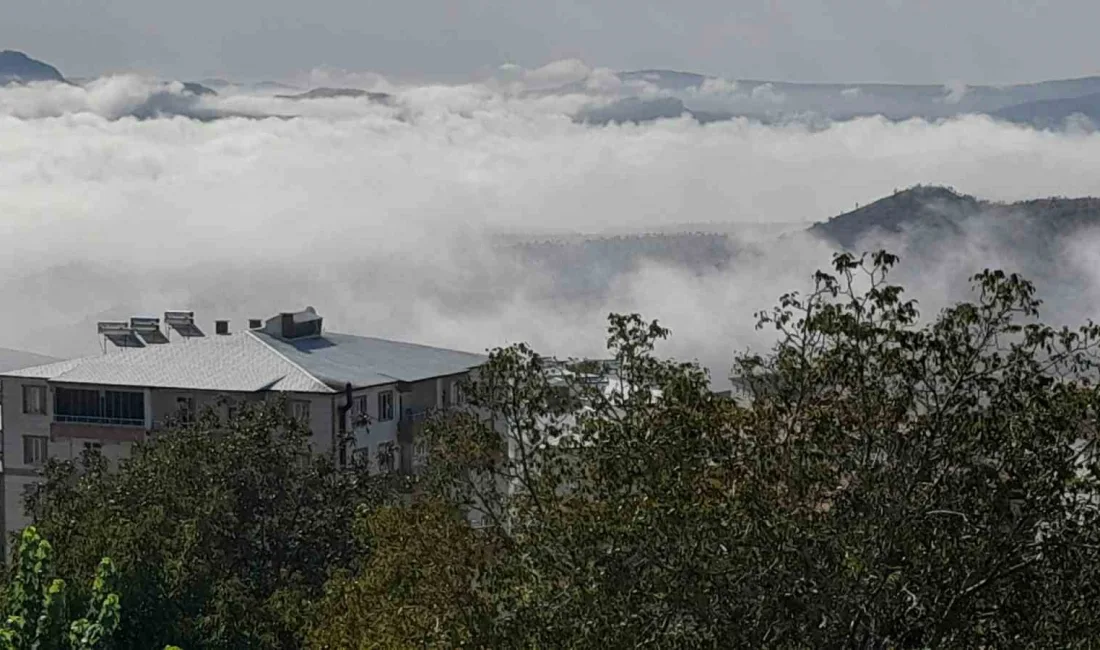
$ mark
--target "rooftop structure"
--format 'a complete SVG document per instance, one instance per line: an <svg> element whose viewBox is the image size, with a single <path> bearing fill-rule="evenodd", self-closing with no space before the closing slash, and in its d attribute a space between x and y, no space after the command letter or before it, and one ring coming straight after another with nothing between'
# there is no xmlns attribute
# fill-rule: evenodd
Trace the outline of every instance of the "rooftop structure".
<svg viewBox="0 0 1100 650"><path fill-rule="evenodd" d="M302 312L282 314L268 320L262 328L208 337L200 334L170 340L157 328L157 334L145 330L135 335L144 343L137 345L122 344L99 355L4 372L4 377L47 380L61 383L239 392L277 391L330 394L344 391L347 384L360 388L460 374L486 362L483 355L371 337L323 332L321 317L309 308ZM109 330L103 334L114 338L128 337L137 330ZM194 328L193 323L181 325L177 321L172 328Z"/></svg>

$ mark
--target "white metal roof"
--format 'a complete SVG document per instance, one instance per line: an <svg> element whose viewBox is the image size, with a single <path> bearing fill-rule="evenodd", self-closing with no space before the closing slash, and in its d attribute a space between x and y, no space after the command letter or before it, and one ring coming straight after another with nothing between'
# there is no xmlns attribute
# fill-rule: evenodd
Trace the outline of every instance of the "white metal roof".
<svg viewBox="0 0 1100 650"><path fill-rule="evenodd" d="M338 393L346 382L359 387L419 380L462 373L483 363L485 356L456 351L373 338L331 333L305 339L286 341L258 332L247 332L191 338L137 348L109 349L105 354L33 367L0 374L5 377L37 378L59 383L240 392L275 391L314 393Z"/></svg>
<svg viewBox="0 0 1100 650"><path fill-rule="evenodd" d="M376 338L334 333L326 333L322 336L288 340L281 339L262 332L253 332L254 335L282 355L318 379L337 389L350 382L355 388L400 382L414 382L426 379L460 374L485 363L487 356L447 349Z"/></svg>
<svg viewBox="0 0 1100 650"><path fill-rule="evenodd" d="M248 333L193 338L140 348L110 349L105 354L4 373L8 377L37 378L62 383L241 392L272 390L294 392L333 393L332 389Z"/></svg>

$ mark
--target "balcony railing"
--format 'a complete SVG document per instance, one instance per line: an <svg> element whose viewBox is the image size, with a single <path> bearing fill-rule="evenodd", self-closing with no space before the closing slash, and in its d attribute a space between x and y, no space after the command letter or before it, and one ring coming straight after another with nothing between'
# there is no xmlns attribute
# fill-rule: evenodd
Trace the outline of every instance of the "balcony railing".
<svg viewBox="0 0 1100 650"><path fill-rule="evenodd" d="M405 410L401 419L413 422L419 422L427 419L431 413L431 409L425 408L414 410L410 408Z"/></svg>
<svg viewBox="0 0 1100 650"><path fill-rule="evenodd" d="M135 426L139 427L144 426L144 418L119 418L95 416L78 416L57 414L53 417L55 422L64 423L92 424L101 425L130 426Z"/></svg>

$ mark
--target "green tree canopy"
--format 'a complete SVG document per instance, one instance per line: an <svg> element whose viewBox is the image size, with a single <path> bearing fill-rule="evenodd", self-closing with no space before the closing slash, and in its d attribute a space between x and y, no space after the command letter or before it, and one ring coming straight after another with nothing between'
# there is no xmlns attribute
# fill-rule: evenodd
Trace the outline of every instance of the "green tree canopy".
<svg viewBox="0 0 1100 650"><path fill-rule="evenodd" d="M121 647L152 648L173 644L188 648L298 647L312 620L310 611L331 571L357 562L360 555L353 534L354 513L360 505L374 503L380 493L358 469L337 469L330 458L308 454L308 433L279 403L243 407L238 415L226 423L209 411L191 425L182 424L158 434L154 443L136 446L131 457L109 470L101 457L89 456L84 463L55 463L47 467L47 481L29 504L39 531L53 541L58 572L80 584L91 583L88 571L103 555L113 558L118 567L121 604L125 614L115 638Z"/></svg>
<svg viewBox="0 0 1100 650"><path fill-rule="evenodd" d="M5 615L0 631L0 648L7 650L93 650L104 648L119 624L120 608L119 597L115 590L116 574L110 558L102 558L97 566L91 587L88 610L85 616L68 622L71 604L66 599L67 585L63 579L56 577L53 564L53 547L41 537L35 527L29 526L21 532L14 550L14 559L5 602Z"/></svg>
<svg viewBox="0 0 1100 650"><path fill-rule="evenodd" d="M470 407L440 415L431 425L430 472L416 493L433 515L405 513L394 526L418 523L416 539L387 532L370 535L374 563L341 578L321 609L322 620L397 621L407 611L406 625L339 624L315 647L577 647L914 648L941 647L1087 647L1100 637L1100 536L1096 453L1098 328L1056 329L1040 324L1033 286L1017 276L991 271L973 277L975 297L925 321L887 276L896 259L882 253L864 259L838 255L833 273L817 273L811 293L786 295L759 323L779 334L770 353L741 355L734 364L754 398L741 406L710 392L706 375L698 366L660 359L653 351L667 331L636 316L612 316L608 343L615 360L599 373L568 371L520 345L497 350L466 391ZM464 521L470 512L487 527L467 530ZM432 602L439 616L425 616L424 604Z"/></svg>

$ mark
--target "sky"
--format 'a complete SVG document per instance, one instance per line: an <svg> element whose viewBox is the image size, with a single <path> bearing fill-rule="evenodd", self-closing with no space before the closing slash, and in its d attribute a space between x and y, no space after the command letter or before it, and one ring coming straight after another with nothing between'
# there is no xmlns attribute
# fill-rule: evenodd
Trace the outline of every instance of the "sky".
<svg viewBox="0 0 1100 650"><path fill-rule="evenodd" d="M375 72L406 79L456 79L509 62L531 68L556 60L575 58L614 69L665 68L688 70L731 78L803 81L934 83L1007 83L1100 74L1100 39L1095 39L1095 26L1100 23L1100 4L1094 0L625 0L408 0L401 2L363 2L351 0L191 0L182 3L159 0L0 0L0 49L18 49L58 66L66 75L82 77L124 70L187 79L222 77L245 80L286 77L319 68Z"/></svg>

